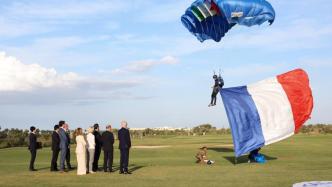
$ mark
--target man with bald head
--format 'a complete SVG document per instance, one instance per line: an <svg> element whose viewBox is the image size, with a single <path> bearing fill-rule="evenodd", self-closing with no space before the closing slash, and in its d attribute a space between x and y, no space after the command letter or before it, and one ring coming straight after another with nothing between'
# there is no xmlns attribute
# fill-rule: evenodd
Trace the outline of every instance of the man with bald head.
<svg viewBox="0 0 332 187"><path fill-rule="evenodd" d="M119 173L122 174L131 174L128 170L129 156L129 152L131 145L130 133L128 129L128 125L126 121L122 121L121 124L121 128L118 132L119 145L120 153L120 169Z"/></svg>

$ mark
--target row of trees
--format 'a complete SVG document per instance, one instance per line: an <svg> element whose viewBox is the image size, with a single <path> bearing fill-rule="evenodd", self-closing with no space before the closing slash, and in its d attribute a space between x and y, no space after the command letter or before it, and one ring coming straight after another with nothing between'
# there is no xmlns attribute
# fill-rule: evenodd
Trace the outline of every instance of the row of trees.
<svg viewBox="0 0 332 187"><path fill-rule="evenodd" d="M159 130L153 129L148 128L143 130L131 130L131 134L132 138L139 138L141 139L145 137L152 136L193 136L216 135L223 135L230 134L231 130L228 128L224 128L218 129L209 124L203 124L190 129L163 130ZM3 148L24 146L28 146L28 138L29 132L28 130L14 129L6 129L2 130L0 126L0 149ZM332 134L332 125L317 124L315 125L306 125L301 128L300 133L307 134ZM43 130L39 131L37 129L38 141L42 142L43 146L47 147L51 145L51 136L53 131L47 131ZM118 129L114 129L113 132L116 138L117 133ZM72 143L74 143L73 138L72 139Z"/></svg>
<svg viewBox="0 0 332 187"><path fill-rule="evenodd" d="M164 129L165 130L154 129L148 128L143 130L139 130L131 131L131 135L135 138L141 138L145 136L193 136L212 135L218 135L229 134L231 133L229 128L224 128L218 129L209 124L203 124L201 125L200 125L190 129L186 128L172 130Z"/></svg>
<svg viewBox="0 0 332 187"><path fill-rule="evenodd" d="M316 125L306 125L301 128L300 132L306 134L332 134L332 125L318 124L314 124Z"/></svg>

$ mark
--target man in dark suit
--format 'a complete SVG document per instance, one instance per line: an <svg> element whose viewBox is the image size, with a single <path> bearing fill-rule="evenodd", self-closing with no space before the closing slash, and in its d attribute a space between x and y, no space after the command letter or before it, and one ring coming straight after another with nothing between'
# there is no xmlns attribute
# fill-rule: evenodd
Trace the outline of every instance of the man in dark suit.
<svg viewBox="0 0 332 187"><path fill-rule="evenodd" d="M129 154L129 150L131 146L131 142L130 135L129 131L127 127L127 123L126 121L122 121L121 123L121 127L122 127L118 132L119 145L120 153L120 174L131 174L128 170Z"/></svg>
<svg viewBox="0 0 332 187"><path fill-rule="evenodd" d="M94 130L93 134L95 137L95 149L93 165L93 170L95 173L98 169L98 163L101 151L102 144L100 132L99 134L99 124L94 124Z"/></svg>
<svg viewBox="0 0 332 187"><path fill-rule="evenodd" d="M71 142L70 137L70 133L69 126L66 122L64 125L64 129L65 129L68 142L68 145L66 155L66 160L67 168L68 170L72 170L73 168L71 167L70 160L70 140Z"/></svg>
<svg viewBox="0 0 332 187"><path fill-rule="evenodd" d="M112 132L112 128L111 125L109 125L106 127L106 131L102 134L101 140L102 138L102 146L104 153L104 172L110 171L108 172L113 172L112 168L113 162L113 151L114 137Z"/></svg>
<svg viewBox="0 0 332 187"><path fill-rule="evenodd" d="M54 171L58 171L57 164L58 155L60 151L60 137L58 133L59 133L59 127L60 129L59 125L55 125L54 128L54 130L52 134L52 152L51 169L49 170Z"/></svg>
<svg viewBox="0 0 332 187"><path fill-rule="evenodd" d="M60 130L59 128L60 145L60 149L61 153L60 158L60 172L64 172L65 170L65 163L68 147L68 141L66 133L64 128L65 122L66 121L60 121L59 124Z"/></svg>
<svg viewBox="0 0 332 187"><path fill-rule="evenodd" d="M28 149L30 150L31 156L29 170L32 171L37 171L34 167L34 163L36 158L37 150L37 143L36 128L33 126L30 127L29 141L29 145Z"/></svg>

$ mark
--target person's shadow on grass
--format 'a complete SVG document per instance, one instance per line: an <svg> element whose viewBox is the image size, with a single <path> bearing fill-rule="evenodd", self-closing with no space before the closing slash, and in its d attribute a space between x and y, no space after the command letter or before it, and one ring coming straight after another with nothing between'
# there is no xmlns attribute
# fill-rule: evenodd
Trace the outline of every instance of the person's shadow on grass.
<svg viewBox="0 0 332 187"><path fill-rule="evenodd" d="M131 165L129 165L129 170L128 168L129 172L135 172L135 171L140 169L146 166L137 165L133 164ZM119 171L120 170L120 166L115 166L114 168L113 166L113 171Z"/></svg>
<svg viewBox="0 0 332 187"><path fill-rule="evenodd" d="M211 147L213 148L208 148L208 150L211 150L217 152L233 152L234 151L233 148L219 147Z"/></svg>
<svg viewBox="0 0 332 187"><path fill-rule="evenodd" d="M246 155L242 156L241 156L237 158L234 156L225 156L223 157L231 163L234 164L239 164L248 163L248 156ZM267 160L274 160L278 159L276 157L272 157L264 154L262 154L265 158Z"/></svg>
<svg viewBox="0 0 332 187"><path fill-rule="evenodd" d="M228 161L233 164L239 164L248 163L248 157L249 156L246 155L236 158L233 156L224 156L224 158ZM218 152L234 152L234 150L233 148L219 147L211 147L213 148L208 148L208 150L210 150ZM264 155L265 159L268 160L274 160L278 159L276 157L272 157L264 154L261 155Z"/></svg>
<svg viewBox="0 0 332 187"><path fill-rule="evenodd" d="M50 167L48 166L49 167L45 167L37 168L38 171L49 170L50 170ZM72 169L67 169L67 171L70 171L78 169L75 167L70 168Z"/></svg>
<svg viewBox="0 0 332 187"><path fill-rule="evenodd" d="M135 172L135 171L140 169L144 167L145 166L131 165L129 168L129 172Z"/></svg>
<svg viewBox="0 0 332 187"><path fill-rule="evenodd" d="M48 170L50 170L50 167L43 167L39 168L35 168L39 171Z"/></svg>

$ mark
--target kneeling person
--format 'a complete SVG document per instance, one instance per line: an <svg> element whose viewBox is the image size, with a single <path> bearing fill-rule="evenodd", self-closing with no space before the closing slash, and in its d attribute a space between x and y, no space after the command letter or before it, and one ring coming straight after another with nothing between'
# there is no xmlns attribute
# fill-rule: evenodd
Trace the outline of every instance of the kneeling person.
<svg viewBox="0 0 332 187"><path fill-rule="evenodd" d="M207 154L207 147L205 146L201 148L200 149L197 153L195 157L196 157L197 161L196 159L196 163L205 164L206 164L210 165L214 163L214 161L208 159Z"/></svg>

